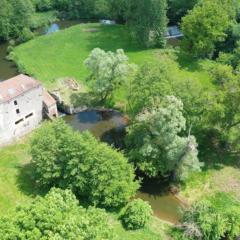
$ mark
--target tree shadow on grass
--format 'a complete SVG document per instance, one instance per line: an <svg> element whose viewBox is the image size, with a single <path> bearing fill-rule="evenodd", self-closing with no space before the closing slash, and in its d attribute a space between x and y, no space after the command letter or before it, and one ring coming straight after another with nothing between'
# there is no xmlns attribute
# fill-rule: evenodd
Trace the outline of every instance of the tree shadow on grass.
<svg viewBox="0 0 240 240"><path fill-rule="evenodd" d="M45 189L41 188L41 190L37 185L33 177L34 173L33 167L31 163L29 163L22 166L19 166L19 171L17 177L17 186L21 192L28 196L33 196L33 197L38 195L43 196L47 193L49 189Z"/></svg>
<svg viewBox="0 0 240 240"><path fill-rule="evenodd" d="M195 58L189 53L181 49L177 52L177 60L181 68L185 69L191 72L203 71L202 70L202 68L200 64L199 59Z"/></svg>

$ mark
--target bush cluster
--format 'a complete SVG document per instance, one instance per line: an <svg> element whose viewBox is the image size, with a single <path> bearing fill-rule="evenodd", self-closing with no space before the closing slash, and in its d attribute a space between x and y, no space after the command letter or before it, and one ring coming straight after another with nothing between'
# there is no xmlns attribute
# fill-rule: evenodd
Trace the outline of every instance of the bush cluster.
<svg viewBox="0 0 240 240"><path fill-rule="evenodd" d="M125 228L130 230L134 230L142 228L148 223L153 213L151 206L146 202L141 199L136 199L125 205L127 206L123 209L120 217Z"/></svg>

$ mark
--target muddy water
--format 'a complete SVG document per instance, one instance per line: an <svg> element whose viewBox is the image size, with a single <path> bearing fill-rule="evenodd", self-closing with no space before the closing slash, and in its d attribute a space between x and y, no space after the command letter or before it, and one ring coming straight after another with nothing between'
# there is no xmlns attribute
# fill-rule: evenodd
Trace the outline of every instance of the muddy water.
<svg viewBox="0 0 240 240"><path fill-rule="evenodd" d="M83 131L88 130L94 135L101 140L114 145L121 148L123 147L123 138L125 134L125 128L127 124L127 120L124 116L117 112L113 111L103 111L105 112L97 111L92 111L88 110L74 115L64 117L65 121L76 130ZM165 188L162 183L160 183L150 180L144 180L142 185L142 189L137 193L136 198L140 198L149 202L153 209L154 215L162 219L173 223L177 223L181 216L180 208L184 206L176 197L164 190Z"/></svg>

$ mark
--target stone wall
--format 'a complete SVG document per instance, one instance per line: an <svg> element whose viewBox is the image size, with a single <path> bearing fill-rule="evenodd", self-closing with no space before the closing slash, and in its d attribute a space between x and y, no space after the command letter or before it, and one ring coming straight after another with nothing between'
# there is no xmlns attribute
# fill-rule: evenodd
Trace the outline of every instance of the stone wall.
<svg viewBox="0 0 240 240"><path fill-rule="evenodd" d="M0 146L2 146L12 142L18 139L24 135L30 132L37 127L42 120L43 100L43 89L40 85L39 87L33 89L21 95L16 98L11 100L11 101L0 104Z"/></svg>

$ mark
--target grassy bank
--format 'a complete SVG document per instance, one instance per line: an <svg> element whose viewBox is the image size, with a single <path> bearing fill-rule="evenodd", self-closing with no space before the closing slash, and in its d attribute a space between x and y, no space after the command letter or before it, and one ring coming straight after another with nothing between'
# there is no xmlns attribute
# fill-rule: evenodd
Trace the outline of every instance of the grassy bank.
<svg viewBox="0 0 240 240"><path fill-rule="evenodd" d="M30 160L29 147L29 136L22 141L7 147L0 149L0 217L5 215L14 210L14 208L20 205L32 200L34 196L44 194L38 191L34 184L32 177L32 171L29 165ZM136 231L126 231L122 226L120 222L117 218L117 214L109 213L110 222L113 227L117 237L116 239L119 240L125 239L126 240L143 240L163 240L168 239L167 234L169 226L164 223L160 220L154 217L153 217L149 226L144 229Z"/></svg>
<svg viewBox="0 0 240 240"><path fill-rule="evenodd" d="M229 166L219 165L219 167L210 169L194 175L189 179L181 189L180 196L187 200L190 204L191 203L200 199L208 196L213 195L218 192L222 192L229 193L233 196L240 201L240 191L239 193L240 185L240 169L233 166Z"/></svg>
<svg viewBox="0 0 240 240"><path fill-rule="evenodd" d="M139 65L152 62L157 63L158 59L161 54L161 49L145 49L138 44L138 42L133 41L126 26L119 25L111 26L104 26L97 23L92 23L90 24L80 24L47 36L42 36L21 45L15 48L13 53L13 57L20 70L33 76L42 82L47 87L55 86L57 78L69 77L74 78L78 81L87 85L86 79L88 75L87 70L84 65L84 61L92 50L97 47L107 50L114 51L120 48L124 49L131 62ZM179 62L181 69L180 78L192 78L204 84L209 84L209 76L203 71L201 69L198 62L189 56L183 54L179 54ZM125 86L115 93L115 100L120 102L125 100L126 98L128 86Z"/></svg>

